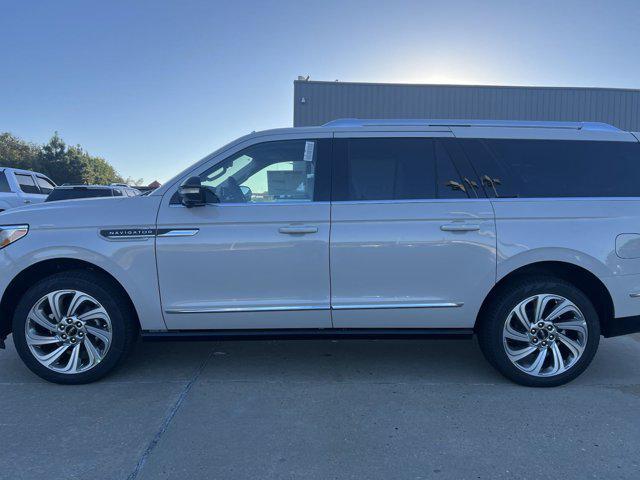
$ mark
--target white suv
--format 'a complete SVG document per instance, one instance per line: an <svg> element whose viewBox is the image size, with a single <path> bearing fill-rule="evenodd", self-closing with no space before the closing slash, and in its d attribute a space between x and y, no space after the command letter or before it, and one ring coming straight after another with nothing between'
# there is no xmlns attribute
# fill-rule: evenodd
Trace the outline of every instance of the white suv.
<svg viewBox="0 0 640 480"><path fill-rule="evenodd" d="M247 135L211 154L147 196L52 202L0 214L0 339L12 332L17 351L30 369L47 380L62 383L82 383L99 379L122 361L139 334L148 339L328 338L466 336L476 333L485 356L505 376L523 385L558 386L578 376L592 360L601 337L640 331L640 145L635 135L604 124L530 122L341 120L320 127L274 130Z"/></svg>
<svg viewBox="0 0 640 480"><path fill-rule="evenodd" d="M13 208L33 203L39 203L44 202L50 192L51 193L56 186L54 182L42 174L26 170L0 167L0 212Z"/></svg>

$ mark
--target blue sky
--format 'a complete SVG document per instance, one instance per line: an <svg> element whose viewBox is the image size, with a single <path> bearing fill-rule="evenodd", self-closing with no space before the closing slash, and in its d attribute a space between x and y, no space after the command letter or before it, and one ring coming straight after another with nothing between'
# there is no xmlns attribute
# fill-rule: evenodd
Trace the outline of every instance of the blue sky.
<svg viewBox="0 0 640 480"><path fill-rule="evenodd" d="M107 158L123 176L162 181L228 141L249 131L292 125L293 81L298 75L311 75L311 79L382 82L491 84L640 88L640 1L418 1L294 1L290 2L224 1L61 1L0 0L0 131L9 131L29 141L46 142L55 130L69 143L80 144L93 154Z"/></svg>

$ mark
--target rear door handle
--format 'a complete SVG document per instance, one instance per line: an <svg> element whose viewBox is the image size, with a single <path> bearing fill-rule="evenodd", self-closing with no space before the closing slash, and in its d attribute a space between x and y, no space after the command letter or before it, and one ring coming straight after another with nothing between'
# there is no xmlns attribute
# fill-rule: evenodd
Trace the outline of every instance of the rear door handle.
<svg viewBox="0 0 640 480"><path fill-rule="evenodd" d="M476 224L456 223L451 223L449 224L444 224L439 228L443 231L464 232L471 231L476 231L480 230L480 226Z"/></svg>
<svg viewBox="0 0 640 480"><path fill-rule="evenodd" d="M280 227L278 232L285 234L309 234L318 232L318 227L314 226L304 225L297 226L292 226Z"/></svg>

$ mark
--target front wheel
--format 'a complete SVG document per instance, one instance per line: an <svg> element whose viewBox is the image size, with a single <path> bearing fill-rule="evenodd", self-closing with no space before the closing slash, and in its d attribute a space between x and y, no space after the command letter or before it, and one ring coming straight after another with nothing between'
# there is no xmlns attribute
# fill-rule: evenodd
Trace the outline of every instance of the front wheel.
<svg viewBox="0 0 640 480"><path fill-rule="evenodd" d="M600 329L598 316L592 304L583 292L571 284L559 279L544 277L539 277L520 281L506 287L497 295L480 320L478 335L480 347L487 360L506 377L522 385L542 387L562 385L574 379L584 371L593 359L599 343Z"/></svg>
<svg viewBox="0 0 640 480"><path fill-rule="evenodd" d="M70 384L88 383L99 379L111 371L123 360L134 344L137 334L137 326L126 298L108 279L96 273L80 271L55 274L37 283L27 291L18 304L13 318L13 336L17 351L28 368L44 379L55 383Z"/></svg>

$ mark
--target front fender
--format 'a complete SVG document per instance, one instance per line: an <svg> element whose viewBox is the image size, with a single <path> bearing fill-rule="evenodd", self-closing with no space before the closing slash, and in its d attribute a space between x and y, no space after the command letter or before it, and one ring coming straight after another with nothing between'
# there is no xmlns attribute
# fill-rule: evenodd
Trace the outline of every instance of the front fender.
<svg viewBox="0 0 640 480"><path fill-rule="evenodd" d="M156 271L154 242L153 238L124 241L110 241L100 238L96 230L91 228L85 229L43 229L32 231L24 238L0 251L0 294L4 299L4 293L13 279L26 269L45 261L52 260L69 259L83 261L104 270L117 280L129 295L136 309L143 330L166 330L161 310Z"/></svg>

